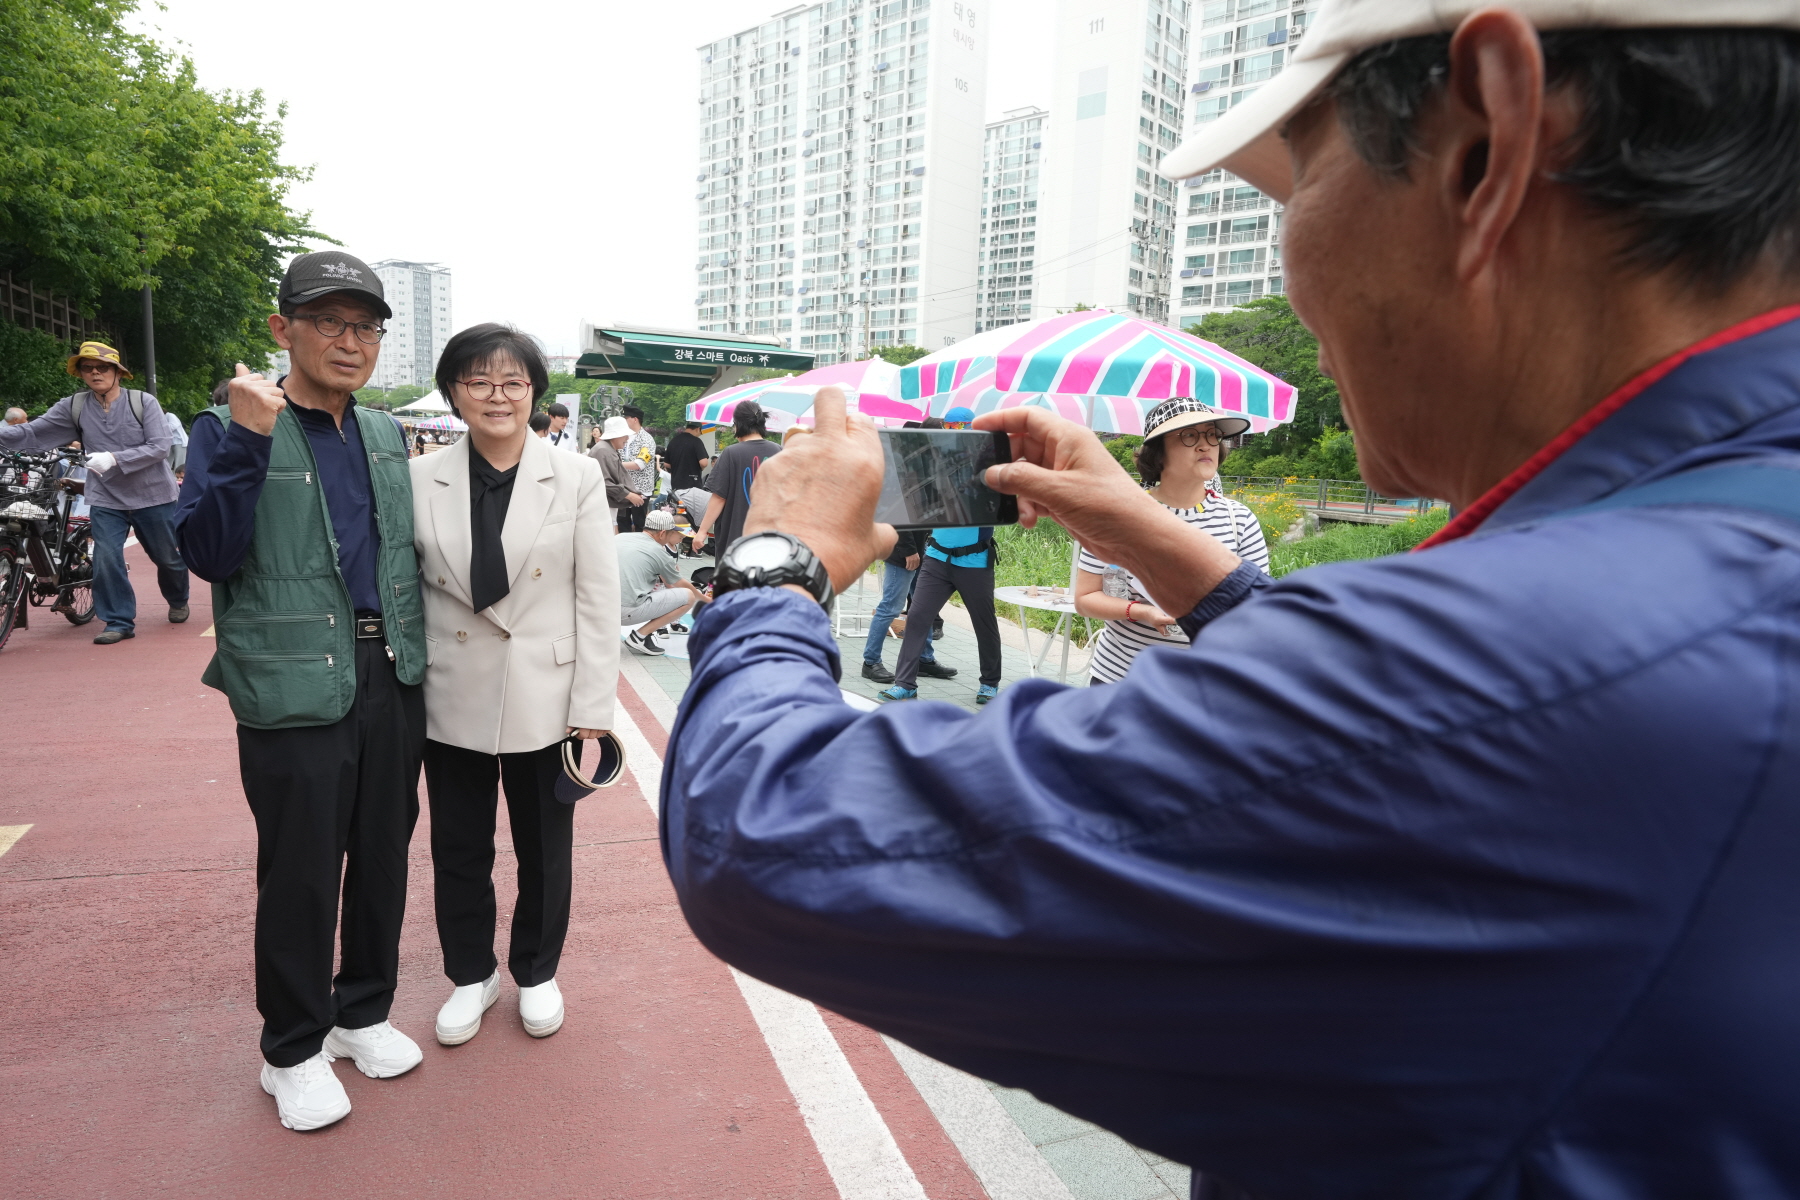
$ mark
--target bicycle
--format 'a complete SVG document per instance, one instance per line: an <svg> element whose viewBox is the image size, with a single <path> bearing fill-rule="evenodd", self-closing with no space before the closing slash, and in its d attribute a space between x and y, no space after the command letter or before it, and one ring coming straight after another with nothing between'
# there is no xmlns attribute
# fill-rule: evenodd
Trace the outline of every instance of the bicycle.
<svg viewBox="0 0 1800 1200"><path fill-rule="evenodd" d="M57 464L77 465L83 456L77 451L64 449L40 454L0 452L0 649L4 648L15 628L29 628L28 609L47 606L78 627L95 617L90 519L74 515L75 493L67 479L58 477Z"/></svg>

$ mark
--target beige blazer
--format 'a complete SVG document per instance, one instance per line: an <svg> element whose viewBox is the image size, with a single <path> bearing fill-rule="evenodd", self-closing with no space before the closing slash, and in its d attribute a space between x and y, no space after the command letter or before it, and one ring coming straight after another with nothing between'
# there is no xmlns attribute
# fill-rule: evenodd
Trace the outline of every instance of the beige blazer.
<svg viewBox="0 0 1800 1200"><path fill-rule="evenodd" d="M484 753L530 752L558 742L569 727L611 729L618 671L620 603L614 532L599 466L584 456L555 451L539 438L527 436L502 531L510 594L479 614L470 609L469 571L472 548L467 436L447 450L411 460L416 547L424 588L427 658L424 686L429 738Z"/></svg>

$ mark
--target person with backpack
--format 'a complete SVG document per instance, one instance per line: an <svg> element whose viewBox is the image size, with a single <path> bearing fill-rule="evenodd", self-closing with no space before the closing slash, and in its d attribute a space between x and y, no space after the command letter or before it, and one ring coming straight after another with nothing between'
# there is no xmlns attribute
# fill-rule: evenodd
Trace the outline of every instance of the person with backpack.
<svg viewBox="0 0 1800 1200"><path fill-rule="evenodd" d="M0 448L23 451L56 449L78 440L87 453L86 497L90 505L94 543L94 604L105 629L92 640L108 646L135 637L136 599L124 558L125 541L133 533L157 569L157 581L172 624L189 618L189 573L178 548L173 526L178 488L170 466L171 424L153 394L120 386L132 377L116 348L90 339L67 362L68 373L81 379L87 387L59 400L44 415L25 424L0 427Z"/></svg>
<svg viewBox="0 0 1800 1200"><path fill-rule="evenodd" d="M955 670L924 659L933 625L953 592L961 596L976 633L979 659L979 685L975 701L984 706L998 694L1002 665L1001 639L994 604L995 570L997 559L992 527L934 528L927 537L912 598L906 613L906 627L892 685L876 694L883 701L917 699L917 677L923 673L935 678L952 678Z"/></svg>

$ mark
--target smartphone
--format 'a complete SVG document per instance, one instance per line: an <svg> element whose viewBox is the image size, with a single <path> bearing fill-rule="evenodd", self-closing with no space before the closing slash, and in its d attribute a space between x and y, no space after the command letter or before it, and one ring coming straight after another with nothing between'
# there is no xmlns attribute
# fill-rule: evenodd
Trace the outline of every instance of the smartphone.
<svg viewBox="0 0 1800 1200"><path fill-rule="evenodd" d="M1003 432L931 429L886 429L879 431L884 453L884 476L875 519L899 529L919 529L1017 524L1018 518L1017 498L988 488L983 475L989 466L1011 461L1009 437Z"/></svg>

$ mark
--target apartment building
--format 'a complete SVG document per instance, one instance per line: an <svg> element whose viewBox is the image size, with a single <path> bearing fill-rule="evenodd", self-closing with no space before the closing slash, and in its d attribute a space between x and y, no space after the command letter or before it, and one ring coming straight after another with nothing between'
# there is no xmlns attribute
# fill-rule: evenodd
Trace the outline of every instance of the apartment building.
<svg viewBox="0 0 1800 1200"><path fill-rule="evenodd" d="M704 331L777 336L789 347L814 351L821 364L864 356L873 345L909 343L937 347L973 332L974 255L980 224L987 34L984 5L964 0L826 0L781 11L764 24L701 46L696 326Z"/></svg>
<svg viewBox="0 0 1800 1200"><path fill-rule="evenodd" d="M1195 320L1207 309L1234 307L1260 297L1285 291L1281 259L1282 206L1227 171L1214 170L1184 182L1179 237L1176 319ZM1191 117L1197 125L1216 119L1281 71L1300 43L1321 0L1199 0Z"/></svg>
<svg viewBox="0 0 1800 1200"><path fill-rule="evenodd" d="M432 387L436 363L452 332L451 270L437 263L420 263L391 259L370 264L381 283L393 316L386 322L388 329L370 385L384 389L407 385Z"/></svg>
<svg viewBox="0 0 1800 1200"><path fill-rule="evenodd" d="M1007 111L999 121L986 125L984 145L982 223L977 255L977 283L974 318L976 332L1033 319L1034 271L1036 249L1040 175L1049 120L1048 112L1035 106Z"/></svg>
<svg viewBox="0 0 1800 1200"><path fill-rule="evenodd" d="M1083 304L1127 310L1156 321L1171 321L1170 294L1177 212L1177 184L1157 172L1162 159L1182 139L1192 6L1187 0L1057 0L1053 18L1056 23L1050 120L1055 140L1042 171L1043 192L1032 312L1039 316Z"/></svg>

